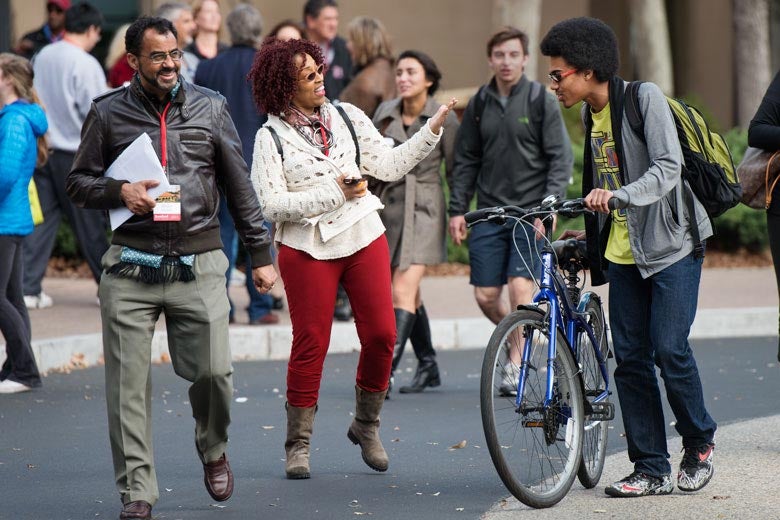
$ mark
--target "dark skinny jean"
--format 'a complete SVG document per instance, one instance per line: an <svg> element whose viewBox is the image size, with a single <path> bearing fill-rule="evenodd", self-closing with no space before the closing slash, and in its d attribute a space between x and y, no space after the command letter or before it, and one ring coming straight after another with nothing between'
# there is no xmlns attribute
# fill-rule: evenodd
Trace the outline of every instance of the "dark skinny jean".
<svg viewBox="0 0 780 520"><path fill-rule="evenodd" d="M780 189L776 188L773 193L772 202L767 212L767 223L769 243L774 265L774 269L777 283L778 293L780 297ZM779 339L778 350L778 361L780 361L780 341ZM779 319L778 333L780 337L780 321Z"/></svg>
<svg viewBox="0 0 780 520"><path fill-rule="evenodd" d="M6 359L0 371L0 381L8 379L32 387L41 386L41 380L31 345L31 331L29 317L23 298L22 281L23 259L21 236L7 235L0 235L0 328L6 343Z"/></svg>

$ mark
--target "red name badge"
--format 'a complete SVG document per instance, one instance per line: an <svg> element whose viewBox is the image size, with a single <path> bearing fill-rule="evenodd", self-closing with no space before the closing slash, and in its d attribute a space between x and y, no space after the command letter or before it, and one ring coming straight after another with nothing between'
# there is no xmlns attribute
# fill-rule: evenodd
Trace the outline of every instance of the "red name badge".
<svg viewBox="0 0 780 520"><path fill-rule="evenodd" d="M156 198L156 205L153 211L153 217L154 221L163 222L172 222L181 220L181 208L180 185L170 185L169 190L163 193Z"/></svg>

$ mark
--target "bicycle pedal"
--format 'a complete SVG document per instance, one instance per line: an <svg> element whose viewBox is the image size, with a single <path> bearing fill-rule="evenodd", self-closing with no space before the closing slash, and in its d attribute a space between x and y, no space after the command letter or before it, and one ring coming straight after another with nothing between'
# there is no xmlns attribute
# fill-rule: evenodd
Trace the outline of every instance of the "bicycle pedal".
<svg viewBox="0 0 780 520"><path fill-rule="evenodd" d="M615 409L613 403L605 402L600 402L598 403L590 403L591 408L591 412L587 418L591 420L599 420L606 421L613 420L615 416Z"/></svg>

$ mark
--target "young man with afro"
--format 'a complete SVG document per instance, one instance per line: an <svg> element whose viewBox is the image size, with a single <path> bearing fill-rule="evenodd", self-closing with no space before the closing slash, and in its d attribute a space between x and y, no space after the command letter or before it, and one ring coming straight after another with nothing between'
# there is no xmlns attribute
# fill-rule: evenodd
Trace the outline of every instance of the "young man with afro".
<svg viewBox="0 0 780 520"><path fill-rule="evenodd" d="M663 93L655 84L643 82L638 89L638 104L644 120L644 135L637 135L629 125L624 108L628 83L617 76L619 57L616 35L608 25L593 18L574 18L554 25L540 43L541 52L548 57L551 88L565 108L583 101L581 110L586 132L582 192L588 206L598 213L586 218L586 231L570 233L586 239L593 285L609 282L610 323L617 366L614 373L633 473L604 489L609 496L624 497L670 494L674 487L669 460L661 395L655 369L658 365L684 450L676 481L680 491L696 491L707 485L713 474L712 459L716 424L706 410L700 376L687 338L695 316L703 256L697 249L690 229L696 225L702 240L713 234L707 214L681 175L683 159L673 117ZM694 214L688 211L689 196L693 200Z"/></svg>

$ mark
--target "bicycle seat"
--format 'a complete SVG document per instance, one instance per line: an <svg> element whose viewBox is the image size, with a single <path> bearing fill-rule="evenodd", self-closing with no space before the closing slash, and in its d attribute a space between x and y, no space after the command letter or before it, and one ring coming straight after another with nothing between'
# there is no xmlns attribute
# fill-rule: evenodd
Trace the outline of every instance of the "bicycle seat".
<svg viewBox="0 0 780 520"><path fill-rule="evenodd" d="M586 246L586 242L571 238L564 240L557 240L552 243L553 250L558 260L559 267L569 271L573 266L576 270L588 268L588 263Z"/></svg>

